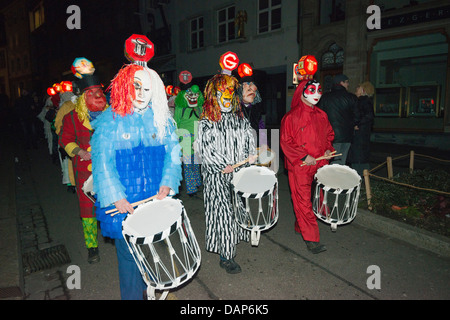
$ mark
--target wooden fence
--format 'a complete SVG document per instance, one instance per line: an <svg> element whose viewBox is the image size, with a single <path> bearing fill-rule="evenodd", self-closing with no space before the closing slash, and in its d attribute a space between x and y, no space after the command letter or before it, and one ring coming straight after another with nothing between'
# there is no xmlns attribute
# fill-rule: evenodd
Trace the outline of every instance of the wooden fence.
<svg viewBox="0 0 450 320"><path fill-rule="evenodd" d="M363 172L368 208L369 210L373 210L371 202L372 194L370 184L370 177L371 177L385 181L389 183L396 184L402 186L419 190L431 192L444 195L450 196L450 193L433 189L424 188L411 185L399 182L393 180L394 174L393 166L393 162L399 160L409 157L409 171L411 174L414 170L414 165L415 157L422 157L450 164L450 160L439 159L427 155L417 154L412 150L409 154L404 155L394 158L388 156L385 162L384 162L370 170L365 169ZM385 177L378 176L372 173L386 165L387 167L387 178Z"/></svg>

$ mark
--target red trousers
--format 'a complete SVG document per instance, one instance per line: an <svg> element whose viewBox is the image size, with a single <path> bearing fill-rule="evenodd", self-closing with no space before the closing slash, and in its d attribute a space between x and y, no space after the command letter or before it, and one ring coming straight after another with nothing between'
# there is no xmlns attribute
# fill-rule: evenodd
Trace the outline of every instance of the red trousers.
<svg viewBox="0 0 450 320"><path fill-rule="evenodd" d="M295 231L300 233L305 241L310 241L319 242L320 240L319 230L318 226L317 219L312 209L311 188L315 173L316 173L319 167L318 165L310 166L303 166L301 167L297 165L288 171L289 185L291 190L291 194L295 215L296 216Z"/></svg>

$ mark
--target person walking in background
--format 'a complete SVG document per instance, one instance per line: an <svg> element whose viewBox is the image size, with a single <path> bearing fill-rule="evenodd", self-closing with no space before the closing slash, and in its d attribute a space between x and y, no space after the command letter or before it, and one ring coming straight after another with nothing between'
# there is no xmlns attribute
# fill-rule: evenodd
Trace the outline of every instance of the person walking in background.
<svg viewBox="0 0 450 320"><path fill-rule="evenodd" d="M249 121L257 136L257 146L263 147L263 146L267 148L267 135L265 130L266 128L265 123L262 117L263 112L261 103L262 99L253 75L253 71L248 64L241 64L238 71L240 85L237 90L242 107L242 111L244 115Z"/></svg>
<svg viewBox="0 0 450 320"><path fill-rule="evenodd" d="M94 263L99 262L100 258L98 248L98 236L97 221L93 203L82 190L84 183L92 174L91 150L90 142L93 132L91 122L107 108L106 98L103 92L103 88L99 79L95 76L91 74L84 74L82 79L77 82L82 93L76 101L74 109L67 113L63 118L62 125L59 132L59 145L72 159L73 168L82 224L86 247L88 251L88 263Z"/></svg>
<svg viewBox="0 0 450 320"><path fill-rule="evenodd" d="M32 147L36 149L37 147L38 137L36 125L37 117L39 112L31 95L26 89L22 89L21 95L15 102L14 110L15 112L15 119L19 121L19 125L21 129L21 137L23 142L26 149L30 149Z"/></svg>
<svg viewBox="0 0 450 320"><path fill-rule="evenodd" d="M318 104L321 109L326 112L328 119L331 124L335 134L333 146L337 153L342 153L342 156L335 157L331 162L338 164L345 165L353 136L354 127L356 122L356 108L357 100L356 96L348 91L349 84L349 80L347 76L343 74L339 74L334 77L333 82L333 86L330 92L324 93Z"/></svg>
<svg viewBox="0 0 450 320"><path fill-rule="evenodd" d="M183 157L183 176L185 181L186 193L191 197L196 195L202 185L201 172L200 164L195 162L195 154L193 148L194 138L199 119L203 109L204 98L200 89L197 85L193 85L185 90L179 92L175 99L174 119L177 123L179 134L183 137L181 145L182 145Z"/></svg>
<svg viewBox="0 0 450 320"><path fill-rule="evenodd" d="M352 142L348 157L348 161L351 165L351 167L357 171L360 176L363 176L363 169L370 169L369 160L370 162L370 139L374 117L374 112L372 98L375 91L374 87L370 82L366 81L359 85L356 90L356 95L358 99L357 103L356 112L357 117L355 126L354 127L354 133Z"/></svg>

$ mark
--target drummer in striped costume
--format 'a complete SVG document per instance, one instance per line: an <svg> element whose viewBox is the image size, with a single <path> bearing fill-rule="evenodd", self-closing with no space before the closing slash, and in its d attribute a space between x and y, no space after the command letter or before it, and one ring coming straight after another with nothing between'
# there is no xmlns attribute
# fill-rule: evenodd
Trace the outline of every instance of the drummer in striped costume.
<svg viewBox="0 0 450 320"><path fill-rule="evenodd" d="M249 232L241 228L235 220L231 196L231 182L234 171L239 171L231 166L251 156L250 164L256 160L256 150L255 141L249 121L243 116L238 95L234 93L238 87L238 80L231 75L231 70L224 68L221 74L216 75L208 81L204 92L205 100L198 131L197 148L202 159L202 174L204 186L204 201L206 221L206 250L220 255L220 266L229 273L233 274L241 272L241 268L234 260L236 253L236 246L241 240L248 241L249 237Z"/></svg>

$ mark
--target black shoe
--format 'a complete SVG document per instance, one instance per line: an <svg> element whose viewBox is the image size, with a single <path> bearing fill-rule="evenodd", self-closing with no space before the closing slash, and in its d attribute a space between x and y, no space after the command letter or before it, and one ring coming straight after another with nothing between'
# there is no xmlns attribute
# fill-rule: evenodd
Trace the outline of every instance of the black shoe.
<svg viewBox="0 0 450 320"><path fill-rule="evenodd" d="M233 260L235 259L226 260L222 260L221 258L220 263L220 267L221 267L226 270L227 273L232 274L236 274L241 272L241 267Z"/></svg>
<svg viewBox="0 0 450 320"><path fill-rule="evenodd" d="M88 262L91 264L99 262L100 260L99 252L98 247L94 247L96 248L88 248Z"/></svg>
<svg viewBox="0 0 450 320"><path fill-rule="evenodd" d="M317 254L319 253L327 250L325 246L325 245L319 243L321 242L305 241L305 242L307 247L309 251L313 253L313 254Z"/></svg>

